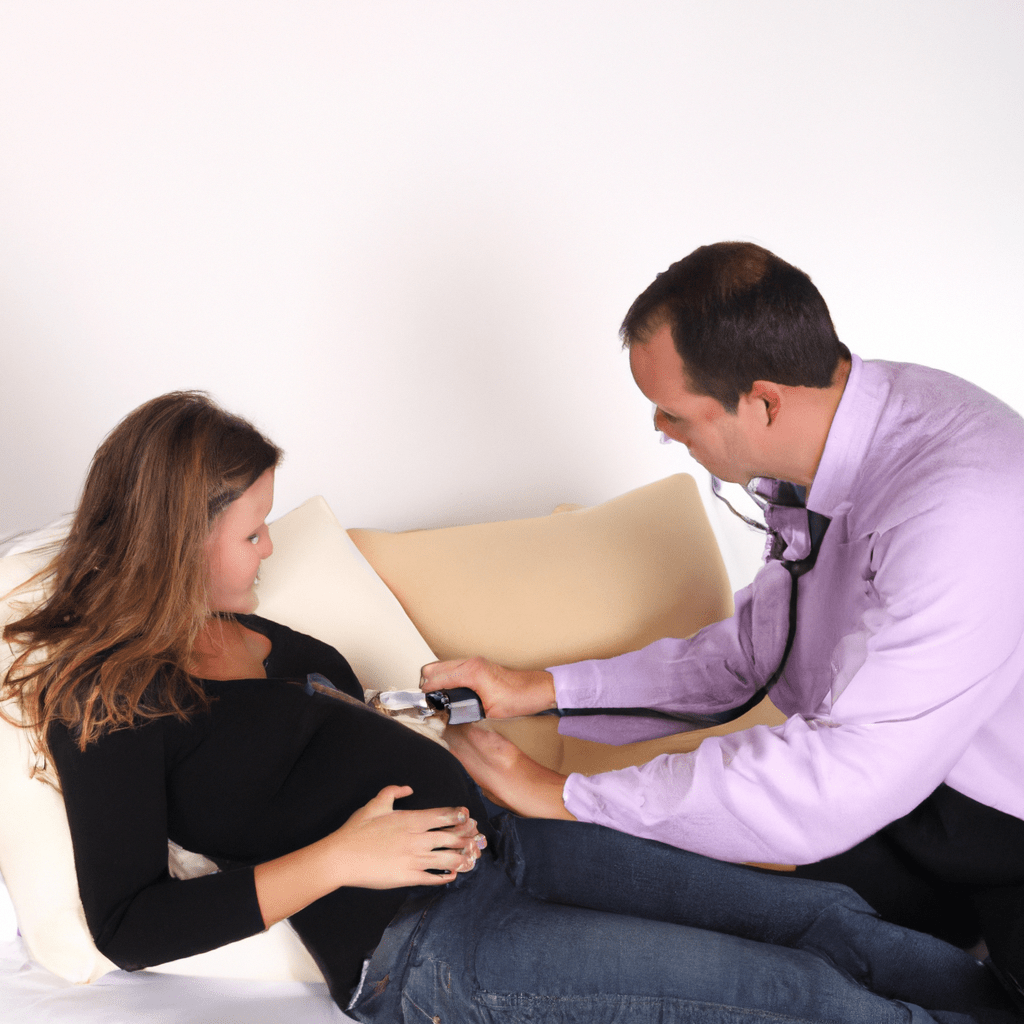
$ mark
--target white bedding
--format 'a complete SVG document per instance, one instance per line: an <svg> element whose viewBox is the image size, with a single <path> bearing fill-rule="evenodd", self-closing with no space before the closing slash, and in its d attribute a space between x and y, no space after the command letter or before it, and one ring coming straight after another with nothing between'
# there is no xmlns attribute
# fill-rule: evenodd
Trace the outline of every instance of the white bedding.
<svg viewBox="0 0 1024 1024"><path fill-rule="evenodd" d="M5 1024L112 1024L126 1020L138 1024L341 1024L352 1020L335 1006L322 983L246 981L213 978L115 971L88 985L76 985L64 980L28 959L16 931L14 917L6 889L0 880L0 1020Z"/></svg>

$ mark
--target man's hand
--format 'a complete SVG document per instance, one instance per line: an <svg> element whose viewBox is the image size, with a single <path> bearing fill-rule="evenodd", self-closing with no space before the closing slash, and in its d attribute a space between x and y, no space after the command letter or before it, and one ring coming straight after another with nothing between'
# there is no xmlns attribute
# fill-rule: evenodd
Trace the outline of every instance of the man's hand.
<svg viewBox="0 0 1024 1024"><path fill-rule="evenodd" d="M562 792L566 778L534 761L507 739L483 724L473 724L447 728L445 737L453 753L479 785L520 816L577 820L564 806Z"/></svg>
<svg viewBox="0 0 1024 1024"><path fill-rule="evenodd" d="M492 718L506 718L530 715L557 707L552 673L542 670L514 670L503 667L480 657L470 659L435 662L422 667L420 689L425 692L463 687L473 690L481 699L486 716Z"/></svg>

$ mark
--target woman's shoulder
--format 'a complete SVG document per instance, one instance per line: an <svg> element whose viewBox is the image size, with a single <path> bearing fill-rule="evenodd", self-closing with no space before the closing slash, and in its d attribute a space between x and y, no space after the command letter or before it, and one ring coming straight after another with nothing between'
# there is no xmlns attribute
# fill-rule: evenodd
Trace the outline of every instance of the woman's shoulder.
<svg viewBox="0 0 1024 1024"><path fill-rule="evenodd" d="M277 622L252 614L235 616L244 627L266 636L271 641L271 650L265 664L268 677L303 678L311 673L319 673L327 678L334 686L359 700L363 700L363 690L350 665L341 652L326 642Z"/></svg>
<svg viewBox="0 0 1024 1024"><path fill-rule="evenodd" d="M246 628L262 634L273 641L277 636L287 641L296 638L318 642L314 638L275 621L256 614L248 614L236 613L231 616Z"/></svg>
<svg viewBox="0 0 1024 1024"><path fill-rule="evenodd" d="M283 624L255 614L237 614L233 616L242 626L267 638L271 644L271 656L286 652L325 651L331 651L340 657L341 655L330 645L308 634L303 633Z"/></svg>

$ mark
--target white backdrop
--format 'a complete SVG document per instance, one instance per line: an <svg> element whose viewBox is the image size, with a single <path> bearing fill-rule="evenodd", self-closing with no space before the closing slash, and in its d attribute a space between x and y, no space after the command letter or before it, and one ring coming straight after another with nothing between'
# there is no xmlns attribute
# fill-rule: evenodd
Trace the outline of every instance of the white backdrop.
<svg viewBox="0 0 1024 1024"><path fill-rule="evenodd" d="M829 303L841 337L860 355L926 362L967 376L1022 410L1019 314L1024 238L1021 192L1024 5L1017 0L774 0L516 0L0 0L0 342L3 358L0 416L0 537L47 521L73 507L87 461L108 428L142 400L173 388L200 387L257 422L287 451L275 514L322 492L345 524L405 528L546 513L558 501L597 502L692 464L680 446L659 447L615 334L628 303L666 265L702 243L731 237L757 241L810 272ZM719 527L735 583L748 577L759 542Z"/></svg>

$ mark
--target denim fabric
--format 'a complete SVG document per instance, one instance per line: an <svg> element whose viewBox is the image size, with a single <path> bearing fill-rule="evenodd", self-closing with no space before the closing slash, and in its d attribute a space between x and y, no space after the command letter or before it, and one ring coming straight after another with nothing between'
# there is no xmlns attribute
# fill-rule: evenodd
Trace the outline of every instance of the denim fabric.
<svg viewBox="0 0 1024 1024"><path fill-rule="evenodd" d="M916 933L881 928L882 937L876 962L873 936L843 937L850 920L876 920L857 898L840 887L816 883L787 886L789 881L688 855L671 864L673 874L665 878L655 850L681 851L625 836L598 827L507 818L498 845L499 860L485 855L474 870L441 890L424 890L411 897L389 928L371 960L360 996L347 1013L366 1024L511 1024L524 1021L557 1024L657 1024L686 1021L707 1024L783 1024L788 1021L870 1024L966 1024L971 1021L1016 1021L985 969L966 954L940 943L918 948ZM930 991L911 976L922 966L917 956L945 955L935 971L928 967L938 1012L925 1012L910 996ZM719 912L731 924L752 918L763 939L709 928ZM872 992L860 978L881 982L907 992L896 1000ZM592 908L540 901L525 889L555 898L591 902ZM699 927L664 919L678 915L702 922ZM504 859L522 887L517 887L502 868ZM634 870L618 857L624 852L635 861Z"/></svg>
<svg viewBox="0 0 1024 1024"><path fill-rule="evenodd" d="M813 881L716 861L654 841L641 839L591 824L502 816L499 847L506 869L519 887L537 898L678 923L817 953L875 993L937 1009L966 1011L1006 1006L1003 991L993 974L973 956L934 937L882 921L870 905L845 885Z"/></svg>

